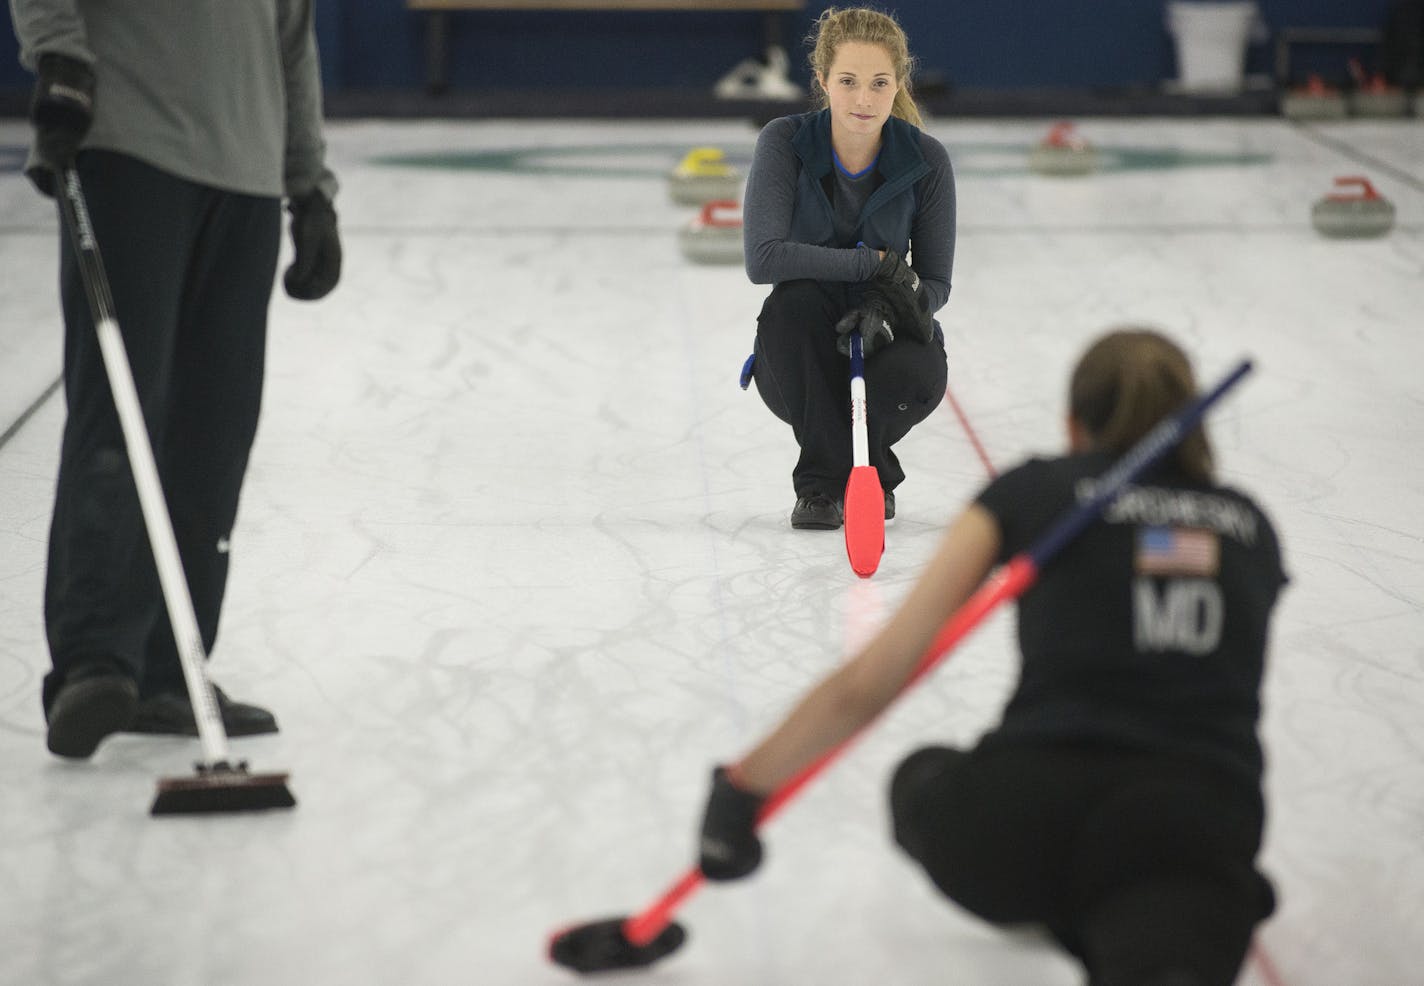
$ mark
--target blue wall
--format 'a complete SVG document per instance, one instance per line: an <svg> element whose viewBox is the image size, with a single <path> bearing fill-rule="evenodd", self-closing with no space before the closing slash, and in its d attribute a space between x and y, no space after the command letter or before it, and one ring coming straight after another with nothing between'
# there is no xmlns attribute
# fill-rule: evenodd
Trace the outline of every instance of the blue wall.
<svg viewBox="0 0 1424 986"><path fill-rule="evenodd" d="M1164 26L1164 2L1153 0L902 0L882 5L897 12L923 68L963 88L1080 87L1151 85L1175 76L1172 41ZM760 48L761 19L755 14L536 12L460 13L453 18L452 79L457 87L487 88L708 86L733 64ZM328 88L418 88L423 82L425 20L398 0L317 0L318 27ZM1299 26L1381 26L1392 0L1257 0L1271 29ZM0 32L0 87L29 86L29 77L16 60L17 47L8 18ZM799 42L826 3L810 0L808 13L791 18L788 42L798 80L805 81L805 53ZM1252 52L1252 70L1269 70L1269 51L1264 46Z"/></svg>

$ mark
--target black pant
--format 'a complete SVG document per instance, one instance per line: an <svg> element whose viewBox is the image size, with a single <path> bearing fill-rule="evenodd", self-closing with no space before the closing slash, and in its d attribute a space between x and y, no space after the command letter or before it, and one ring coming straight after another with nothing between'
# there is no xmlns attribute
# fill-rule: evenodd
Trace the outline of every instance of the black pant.
<svg viewBox="0 0 1424 986"><path fill-rule="evenodd" d="M101 150L81 153L78 167L149 434L204 643L213 647L228 569L228 541L258 419L264 367L267 314L279 248L280 199L220 191L172 176L128 156ZM50 534L45 597L46 629L54 669L45 679L43 701L47 709L70 667L91 659L114 663L135 676L143 694L183 690L182 676L116 412L69 234L61 222L60 283L65 325L64 374L67 412Z"/></svg>
<svg viewBox="0 0 1424 986"><path fill-rule="evenodd" d="M851 305L849 286L806 280L779 283L765 301L758 322L754 376L759 394L773 414L791 425L801 453L791 476L797 496L819 493L838 499L842 496L853 462L849 398L849 361L837 351L834 327ZM947 372L943 342L938 336L927 345L903 336L865 362L869 464L877 469L882 486L891 491L903 481L904 473L891 447L937 407L946 390Z"/></svg>
<svg viewBox="0 0 1424 986"><path fill-rule="evenodd" d="M1259 789L1213 768L1110 747L1045 745L959 751L935 746L917 751L900 764L890 790L895 839L949 898L993 924L1042 924L1088 968L1092 986L1141 986L1170 968L1192 971L1204 985L1228 986L1236 980L1256 924L1274 909L1274 893L1253 864L1262 837L1263 809Z"/></svg>

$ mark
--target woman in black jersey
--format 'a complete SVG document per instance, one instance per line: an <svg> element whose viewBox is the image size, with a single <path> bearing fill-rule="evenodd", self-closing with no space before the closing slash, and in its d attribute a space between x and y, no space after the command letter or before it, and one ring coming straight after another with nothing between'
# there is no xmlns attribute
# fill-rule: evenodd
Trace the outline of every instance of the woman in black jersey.
<svg viewBox="0 0 1424 986"><path fill-rule="evenodd" d="M1128 489L1045 569L1017 604L1021 675L999 723L967 751L927 746L902 761L890 786L895 839L949 898L991 923L1042 925L1087 968L1090 986L1227 986L1237 978L1255 926L1275 906L1271 886L1255 867L1264 821L1259 695L1270 615L1284 580L1277 538L1268 519L1246 495L1215 483L1207 436L1199 427L1161 464ZM711 879L734 879L755 870L762 851L752 823L765 796L870 721L899 693L939 627L997 565L1027 547L1075 502L1075 489L1102 473L1155 424L1194 396L1189 361L1171 341L1149 330L1109 332L1088 349L1070 379L1067 455L1032 459L996 479L952 522L935 557L896 615L862 651L807 695L780 726L738 764L716 768L702 831L701 866Z"/></svg>
<svg viewBox="0 0 1424 986"><path fill-rule="evenodd" d="M869 9L826 10L817 21L811 63L823 109L773 120L760 132L748 177L744 206L746 274L753 283L775 285L759 313L752 376L768 409L792 427L800 452L791 476L797 499L790 518L793 528L838 529L843 521L841 501L853 460L848 384L849 332L859 329L864 343L869 465L876 467L884 490L886 518L894 517L894 491L905 476L891 447L937 407L947 387L943 336L932 315L948 300L954 246L955 206L953 173L945 147L920 129L923 122L908 89L912 66L905 35L892 16Z"/></svg>

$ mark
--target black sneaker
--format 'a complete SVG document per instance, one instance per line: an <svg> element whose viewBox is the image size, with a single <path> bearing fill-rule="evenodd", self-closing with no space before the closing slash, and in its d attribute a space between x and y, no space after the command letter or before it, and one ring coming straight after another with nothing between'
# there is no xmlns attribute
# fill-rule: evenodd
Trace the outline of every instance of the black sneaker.
<svg viewBox="0 0 1424 986"><path fill-rule="evenodd" d="M831 530L839 529L844 521L841 503L821 493L813 493L798 498L791 514L791 526L796 529Z"/></svg>
<svg viewBox="0 0 1424 986"><path fill-rule="evenodd" d="M92 755L101 741L111 734L125 729L133 717L138 698L137 684L131 677L109 663L82 663L69 672L46 713L47 725L47 748L56 755L74 759L86 759Z"/></svg>
<svg viewBox="0 0 1424 986"><path fill-rule="evenodd" d="M884 495L884 517L886 521L894 519L896 511L896 503L894 491L885 490Z"/></svg>
<svg viewBox="0 0 1424 986"><path fill-rule="evenodd" d="M141 734L196 736L198 731L190 699L186 693L163 693L145 698L139 701L127 731ZM278 728L275 718L271 712L261 707L232 700L217 686L213 686L225 733L230 737L277 733Z"/></svg>

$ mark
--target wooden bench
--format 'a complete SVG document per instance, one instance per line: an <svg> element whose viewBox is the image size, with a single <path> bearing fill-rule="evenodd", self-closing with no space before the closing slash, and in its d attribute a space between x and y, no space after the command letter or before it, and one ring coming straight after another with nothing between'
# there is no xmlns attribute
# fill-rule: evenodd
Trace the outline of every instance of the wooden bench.
<svg viewBox="0 0 1424 986"><path fill-rule="evenodd" d="M602 11L615 12L694 11L759 12L764 15L764 41L766 47L783 44L783 18L794 12L806 9L806 0L406 0L406 8L427 14L426 80L428 90L435 94L449 89L449 58L450 14L457 11Z"/></svg>

